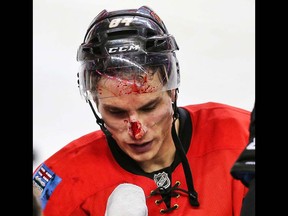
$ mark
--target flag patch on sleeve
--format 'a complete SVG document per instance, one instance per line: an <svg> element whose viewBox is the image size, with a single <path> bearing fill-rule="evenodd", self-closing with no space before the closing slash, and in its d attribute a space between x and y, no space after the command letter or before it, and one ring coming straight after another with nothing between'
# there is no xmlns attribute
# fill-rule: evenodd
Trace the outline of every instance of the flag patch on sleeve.
<svg viewBox="0 0 288 216"><path fill-rule="evenodd" d="M50 197L53 192L58 184L63 180L52 171L43 163L38 169L33 176L33 192L38 196L36 197L40 197L42 210L43 209L45 209L46 204Z"/></svg>

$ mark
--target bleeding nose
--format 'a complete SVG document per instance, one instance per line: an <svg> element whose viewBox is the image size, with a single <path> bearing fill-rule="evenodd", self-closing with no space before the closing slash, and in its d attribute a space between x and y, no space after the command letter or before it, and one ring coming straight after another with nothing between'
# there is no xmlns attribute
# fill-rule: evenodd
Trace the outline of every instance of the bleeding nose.
<svg viewBox="0 0 288 216"><path fill-rule="evenodd" d="M147 130L142 125L139 121L131 121L133 122L129 122L129 128L128 126L129 133L133 138L137 139L137 140L142 138L146 132Z"/></svg>

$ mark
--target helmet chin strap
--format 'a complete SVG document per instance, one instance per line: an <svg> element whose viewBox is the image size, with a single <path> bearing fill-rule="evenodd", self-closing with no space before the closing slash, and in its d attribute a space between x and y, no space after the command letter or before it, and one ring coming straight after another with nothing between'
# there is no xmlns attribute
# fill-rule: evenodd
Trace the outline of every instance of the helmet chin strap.
<svg viewBox="0 0 288 216"><path fill-rule="evenodd" d="M176 150L180 157L184 171L186 182L186 183L188 187L189 197L190 205L197 207L200 205L198 199L198 195L194 188L193 180L192 176L192 172L189 165L188 159L187 159L185 151L181 142L176 132L175 125L176 120L179 118L179 114L178 112L177 105L176 100L177 102L177 97L178 89L176 89L175 92L175 100L172 104L174 112L173 119L172 127L171 130L172 136Z"/></svg>
<svg viewBox="0 0 288 216"><path fill-rule="evenodd" d="M96 122L100 127L101 129L107 137L112 136L112 135L109 130L105 127L104 122L104 120L99 117L96 112L90 100L87 99L88 104L89 103L91 110L92 108L93 113L96 118Z"/></svg>

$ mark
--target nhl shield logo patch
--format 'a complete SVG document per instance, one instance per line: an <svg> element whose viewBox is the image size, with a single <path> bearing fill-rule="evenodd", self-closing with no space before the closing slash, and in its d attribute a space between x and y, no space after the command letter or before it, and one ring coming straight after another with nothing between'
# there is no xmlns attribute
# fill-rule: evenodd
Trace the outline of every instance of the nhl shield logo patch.
<svg viewBox="0 0 288 216"><path fill-rule="evenodd" d="M166 189L170 186L171 183L168 175L166 172L162 172L162 173L155 174L154 176L154 180L158 187L162 187Z"/></svg>

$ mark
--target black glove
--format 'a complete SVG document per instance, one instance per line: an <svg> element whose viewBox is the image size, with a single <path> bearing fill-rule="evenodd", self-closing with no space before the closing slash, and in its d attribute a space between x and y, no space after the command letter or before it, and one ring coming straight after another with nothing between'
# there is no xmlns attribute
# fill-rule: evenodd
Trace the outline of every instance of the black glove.
<svg viewBox="0 0 288 216"><path fill-rule="evenodd" d="M251 113L249 131L249 141L246 147L240 155L236 162L234 164L231 170L231 175L236 179L241 180L242 183L247 187L249 187L250 182L255 176L255 163L256 165L255 156L255 146L256 142L255 133L255 105L254 103L254 107Z"/></svg>

